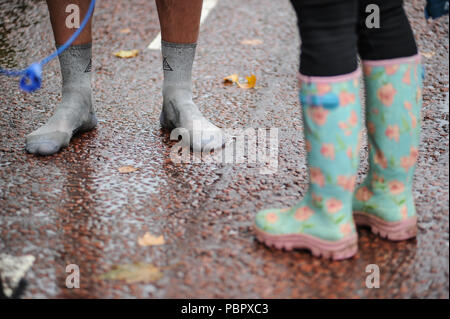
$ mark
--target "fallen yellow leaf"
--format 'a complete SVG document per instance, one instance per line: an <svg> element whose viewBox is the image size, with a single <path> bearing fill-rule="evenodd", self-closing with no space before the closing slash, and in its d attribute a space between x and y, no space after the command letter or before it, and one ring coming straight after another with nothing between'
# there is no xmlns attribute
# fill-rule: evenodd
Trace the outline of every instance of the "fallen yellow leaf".
<svg viewBox="0 0 450 319"><path fill-rule="evenodd" d="M131 29L129 28L126 28L119 30L120 33L125 34L129 34L131 31Z"/></svg>
<svg viewBox="0 0 450 319"><path fill-rule="evenodd" d="M132 264L126 264L115 266L108 272L100 276L101 279L120 280L124 280L128 283L132 283L141 282L148 283L156 281L162 278L163 274L158 267L150 264L140 263L136 263Z"/></svg>
<svg viewBox="0 0 450 319"><path fill-rule="evenodd" d="M137 56L139 52L138 50L121 50L119 51L114 53L115 56L121 58L131 58Z"/></svg>
<svg viewBox="0 0 450 319"><path fill-rule="evenodd" d="M425 57L426 58L430 58L434 56L435 54L435 52L431 51L429 52L421 52L421 55Z"/></svg>
<svg viewBox="0 0 450 319"><path fill-rule="evenodd" d="M233 74L224 78L224 83L237 83L238 81L238 79L239 75L237 74Z"/></svg>
<svg viewBox="0 0 450 319"><path fill-rule="evenodd" d="M163 235L158 236L154 236L148 232L143 235L143 236L138 238L138 244L141 246L152 246L163 245L165 244L165 240Z"/></svg>
<svg viewBox="0 0 450 319"><path fill-rule="evenodd" d="M247 81L248 82L243 84L239 82L236 83L240 86L238 87L245 89L254 88L256 83L256 76L252 74L250 77L246 76Z"/></svg>
<svg viewBox="0 0 450 319"><path fill-rule="evenodd" d="M259 45L263 43L263 41L259 39L245 39L241 41L241 44L248 45Z"/></svg>
<svg viewBox="0 0 450 319"><path fill-rule="evenodd" d="M132 166L123 166L119 168L118 169L119 173L130 173L138 170L139 169Z"/></svg>

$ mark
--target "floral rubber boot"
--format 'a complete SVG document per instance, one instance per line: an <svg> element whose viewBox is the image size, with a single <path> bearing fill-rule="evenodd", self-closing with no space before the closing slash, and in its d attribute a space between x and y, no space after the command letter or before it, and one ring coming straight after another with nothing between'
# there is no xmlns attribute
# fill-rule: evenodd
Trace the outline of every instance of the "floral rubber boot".
<svg viewBox="0 0 450 319"><path fill-rule="evenodd" d="M349 74L330 77L312 77L300 75L300 100L302 105L305 141L308 156L309 176L309 188L303 199L293 207L281 209L267 209L259 212L255 219L255 231L258 239L266 245L288 250L295 248L309 249L313 255L337 260L351 257L357 253L357 235L352 214L352 197L355 185L358 162L361 109L359 94L359 82L360 70Z"/></svg>
<svg viewBox="0 0 450 319"><path fill-rule="evenodd" d="M366 87L366 117L369 145L369 161L370 167L368 175L364 182L356 190L353 205L355 222L359 225L369 226L374 233L391 240L403 240L415 237L417 232L417 219L412 190L413 176L418 153L418 149L420 137L422 76L423 71L420 62L420 55L412 57L388 60L374 61L363 61Z"/></svg>

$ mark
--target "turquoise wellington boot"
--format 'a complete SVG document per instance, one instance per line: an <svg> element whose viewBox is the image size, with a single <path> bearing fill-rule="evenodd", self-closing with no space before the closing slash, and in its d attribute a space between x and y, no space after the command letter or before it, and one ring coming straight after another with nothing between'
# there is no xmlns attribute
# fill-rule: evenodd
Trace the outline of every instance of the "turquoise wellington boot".
<svg viewBox="0 0 450 319"><path fill-rule="evenodd" d="M255 221L257 238L266 245L288 250L295 248L309 249L313 255L339 260L351 257L357 252L357 236L352 214L352 195L354 191L359 155L360 112L361 108L359 94L359 78L360 74L359 70L349 74L331 77L310 77L300 75L300 98L303 114L305 142L308 155L309 175L310 179L308 192L300 202L293 207L281 209L268 209L258 212Z"/></svg>
<svg viewBox="0 0 450 319"><path fill-rule="evenodd" d="M421 95L422 87L422 68L419 55L411 57L390 60L374 61L363 61L366 87L366 117L369 145L369 173L362 185L358 187L355 193L353 205L355 222L359 225L369 226L374 233L391 240L405 240L416 236L417 230L417 219L412 190L413 176L418 153L421 118L420 113L422 101Z"/></svg>

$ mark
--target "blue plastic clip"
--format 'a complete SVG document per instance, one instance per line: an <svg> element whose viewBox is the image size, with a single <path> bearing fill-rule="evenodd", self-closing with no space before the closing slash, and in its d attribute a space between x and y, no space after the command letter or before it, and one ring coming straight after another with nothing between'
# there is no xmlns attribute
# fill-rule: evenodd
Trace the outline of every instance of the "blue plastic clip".
<svg viewBox="0 0 450 319"><path fill-rule="evenodd" d="M70 46L81 33L87 24L94 11L96 0L91 0L91 2L87 12L80 26L68 40L54 52L45 58L38 62L33 63L29 67L24 70L9 70L0 68L0 75L3 74L7 76L13 77L17 77L21 76L20 85L21 89L27 92L32 92L40 89L42 82L42 67L52 60L54 58L59 55Z"/></svg>
<svg viewBox="0 0 450 319"><path fill-rule="evenodd" d="M20 83L20 88L25 91L28 92L32 92L37 90L40 89L42 80L41 76L42 72L42 68L39 62L38 62L31 64L25 71L25 75L21 78Z"/></svg>

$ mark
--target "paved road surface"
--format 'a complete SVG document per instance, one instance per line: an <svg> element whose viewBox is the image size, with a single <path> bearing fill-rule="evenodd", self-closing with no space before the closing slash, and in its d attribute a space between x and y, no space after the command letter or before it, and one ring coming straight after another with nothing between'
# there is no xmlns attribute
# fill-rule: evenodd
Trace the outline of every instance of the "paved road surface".
<svg viewBox="0 0 450 319"><path fill-rule="evenodd" d="M24 298L119 297L182 298L186 297L313 298L449 297L448 134L448 17L427 26L423 17L423 1L409 0L406 7L422 52L427 73L424 92L423 139L415 183L415 193L419 215L418 239L394 244L378 238L365 230L360 230L360 253L353 259L336 263L314 258L306 251L285 252L268 249L256 242L251 226L256 211L261 208L294 204L305 191L307 183L302 125L296 87L299 41L295 24L295 16L287 0L220 0L204 22L194 67L195 99L206 116L223 128L279 127L279 166L276 174L263 175L255 164L222 165L205 163L176 165L168 160L172 144L167 134L160 130L158 119L162 99L160 93L162 81L160 52L145 49L160 31L153 1L122 1L100 1L95 13L94 76L95 103L100 121L97 130L75 138L69 147L55 156L42 158L27 154L24 149L24 137L47 119L60 99L60 76L58 63L54 61L45 68L43 88L35 94L22 94L16 81L0 76L0 252L18 256L30 254L37 258L27 277L28 285L23 294ZM0 66L23 67L51 52L53 40L45 1L0 1ZM151 263L163 269L163 277L156 282L131 284L98 278L115 265L135 262ZM222 84L222 78L233 73L257 75L257 90L245 90ZM78 264L81 272L81 289L65 288L66 264ZM367 264L377 264L381 272L380 289L366 289ZM141 247L137 239L148 231L166 238L165 246ZM134 59L118 59L111 54L119 49L140 49L140 54ZM131 174L120 174L117 169L125 165L131 165L140 169ZM263 42L258 45L241 44L242 40L256 40ZM367 166L362 163L359 180L365 175ZM131 28L130 34L120 33L125 28ZM364 143L363 162L368 155Z"/></svg>

